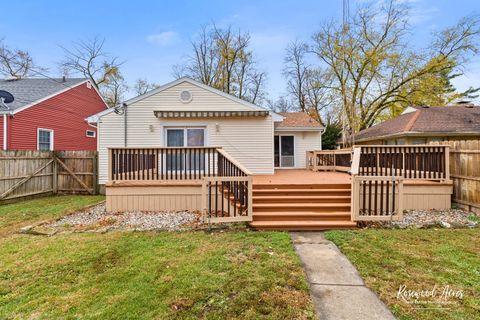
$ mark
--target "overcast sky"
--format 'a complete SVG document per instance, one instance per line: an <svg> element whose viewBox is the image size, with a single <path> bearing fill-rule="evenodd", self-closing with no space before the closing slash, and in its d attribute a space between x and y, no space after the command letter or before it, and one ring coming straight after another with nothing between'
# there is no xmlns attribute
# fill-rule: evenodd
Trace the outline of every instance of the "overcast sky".
<svg viewBox="0 0 480 320"><path fill-rule="evenodd" d="M202 26L213 21L219 26L231 25L251 34L251 47L257 59L260 68L268 73L267 89L272 99L285 93L285 81L281 74L285 49L288 43L296 39L308 40L323 21L342 18L342 0L295 1L285 0L219 1L206 0L200 1L99 1L46 1L24 0L3 2L0 24L0 34L9 46L29 50L38 64L47 67L52 76L58 76L59 72L56 63L62 59L63 53L60 46L69 46L72 41L91 38L97 36L106 38L106 51L125 61L121 69L130 85L138 78L145 78L160 85L173 80L172 66L182 61L190 52L190 43ZM410 3L412 10L411 20L413 27L412 44L420 47L428 41L432 32L454 24L463 16L480 12L480 0L401 0ZM477 56L468 67L466 75L454 82L461 90L470 86L480 86L480 60ZM349 1L353 13L355 5L366 0Z"/></svg>

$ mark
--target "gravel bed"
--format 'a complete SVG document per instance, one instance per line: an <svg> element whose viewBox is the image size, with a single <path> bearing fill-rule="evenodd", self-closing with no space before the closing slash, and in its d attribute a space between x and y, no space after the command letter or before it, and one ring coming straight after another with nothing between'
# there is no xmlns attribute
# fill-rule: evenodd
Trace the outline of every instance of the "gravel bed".
<svg viewBox="0 0 480 320"><path fill-rule="evenodd" d="M474 214L473 213L458 209L448 209L444 210L409 210L403 213L403 220L377 223L379 227L405 228L409 227L422 228L436 227L449 228L463 228L470 227L470 228L478 226L479 217Z"/></svg>
<svg viewBox="0 0 480 320"><path fill-rule="evenodd" d="M80 227L88 229L99 229L101 230L122 229L143 231L156 230L164 230L173 231L183 229L188 225L199 223L199 215L189 212L132 212L110 213L106 212L105 204L103 203L64 217L52 223L47 225L47 227L55 228L64 227Z"/></svg>

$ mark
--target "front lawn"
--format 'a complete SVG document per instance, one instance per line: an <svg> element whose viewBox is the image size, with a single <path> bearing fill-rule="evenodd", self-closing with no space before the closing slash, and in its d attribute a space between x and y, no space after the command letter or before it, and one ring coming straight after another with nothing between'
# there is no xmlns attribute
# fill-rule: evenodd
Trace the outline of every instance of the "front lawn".
<svg viewBox="0 0 480 320"><path fill-rule="evenodd" d="M480 311L480 229L428 229L382 230L334 231L326 233L326 237L336 243L342 251L358 269L367 286L374 290L400 319L471 319L478 318ZM415 294L420 290L430 290L424 294L429 296L418 298L419 303L411 303L415 300L411 294ZM463 291L463 298L459 298L459 291ZM411 295L408 299L401 298L406 294ZM448 294L442 297L446 287ZM399 289L401 294L398 298Z"/></svg>
<svg viewBox="0 0 480 320"><path fill-rule="evenodd" d="M227 319L304 319L315 318L305 276L287 233L263 232L251 232L243 228L222 232L124 232L59 234L52 237L12 234L0 238L0 319L54 318L71 319L195 319L200 318ZM52 199L55 203L63 201L64 197Z"/></svg>

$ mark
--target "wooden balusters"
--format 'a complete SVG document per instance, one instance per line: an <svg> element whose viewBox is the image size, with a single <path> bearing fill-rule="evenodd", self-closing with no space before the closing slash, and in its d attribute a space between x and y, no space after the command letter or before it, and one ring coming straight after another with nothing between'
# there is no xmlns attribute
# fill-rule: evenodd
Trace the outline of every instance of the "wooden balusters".
<svg viewBox="0 0 480 320"><path fill-rule="evenodd" d="M448 146L418 146L360 146L360 157L358 174L364 176L399 176L410 179L444 180L448 179L447 169L445 166Z"/></svg>

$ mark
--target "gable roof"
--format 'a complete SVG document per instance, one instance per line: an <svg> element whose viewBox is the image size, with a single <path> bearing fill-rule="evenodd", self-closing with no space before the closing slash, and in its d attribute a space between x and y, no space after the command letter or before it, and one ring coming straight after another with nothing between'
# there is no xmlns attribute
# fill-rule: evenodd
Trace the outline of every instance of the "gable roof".
<svg viewBox="0 0 480 320"><path fill-rule="evenodd" d="M358 132L355 136L355 141L364 141L388 137L393 135L416 134L467 134L476 134L480 135L480 107L476 106L446 106L442 107L410 107L402 114L390 120L385 121L370 128Z"/></svg>
<svg viewBox="0 0 480 320"><path fill-rule="evenodd" d="M6 80L0 80L0 90L4 90L9 92L14 96L15 100L7 105L12 113L18 112L30 106L38 103L60 93L68 90L75 86L82 84L89 80L82 78L66 78L65 80L61 79L45 78L24 78L26 79Z"/></svg>
<svg viewBox="0 0 480 320"><path fill-rule="evenodd" d="M277 125L276 128L285 128L283 129L292 128L298 128L309 129L316 130L314 129L320 130L323 128L319 122L311 117L311 116L304 112L279 112L279 114L284 117L284 120Z"/></svg>
<svg viewBox="0 0 480 320"><path fill-rule="evenodd" d="M192 79L188 77L183 77L178 79L152 90L142 95L130 99L124 102L128 106L132 104L152 96L177 85L181 83L186 82L190 84L219 95L233 101L248 107L254 110L264 111L268 109L256 105L242 99L236 97ZM89 117L88 120L89 122L93 123L97 122L99 118L110 113L114 111L115 108L110 108ZM274 121L281 121L284 119L280 116L272 112L272 116Z"/></svg>

